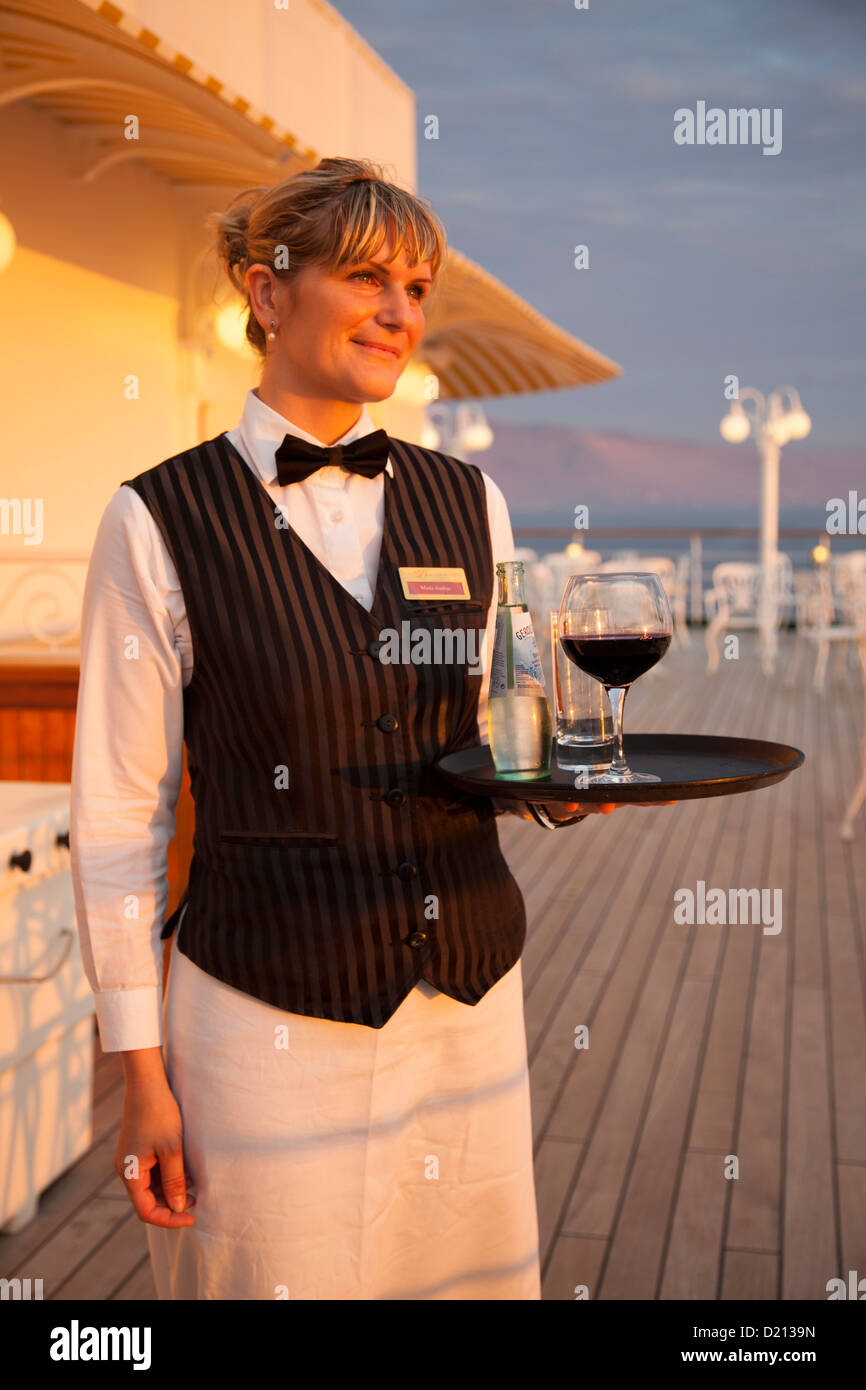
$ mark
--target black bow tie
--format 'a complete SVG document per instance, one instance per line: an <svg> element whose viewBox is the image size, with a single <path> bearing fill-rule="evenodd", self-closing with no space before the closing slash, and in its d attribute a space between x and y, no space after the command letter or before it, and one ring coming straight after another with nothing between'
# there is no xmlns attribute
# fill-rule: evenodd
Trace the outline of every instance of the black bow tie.
<svg viewBox="0 0 866 1390"><path fill-rule="evenodd" d="M315 445L288 433L275 452L278 482L282 485L302 481L322 466L342 466L352 472L371 478L382 472L387 464L390 441L385 429L379 429L360 437L347 445L321 446Z"/></svg>

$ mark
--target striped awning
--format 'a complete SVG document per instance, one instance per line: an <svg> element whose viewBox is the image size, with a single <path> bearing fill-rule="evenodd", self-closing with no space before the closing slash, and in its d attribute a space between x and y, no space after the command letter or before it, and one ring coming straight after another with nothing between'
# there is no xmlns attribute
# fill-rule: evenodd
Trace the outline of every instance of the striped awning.
<svg viewBox="0 0 866 1390"><path fill-rule="evenodd" d="M73 175L88 183L119 163L137 163L174 185L208 192L216 199L252 185L273 183L317 162L320 154L299 142L294 134L141 24L139 19L107 0L0 0L0 106L26 100L76 133ZM437 375L440 400L489 397L595 384L618 375L622 368L536 311L522 298L453 247L450 251L431 304L419 357ZM147 141L117 141L117 133L130 109L131 94L137 116L150 134Z"/></svg>
<svg viewBox="0 0 866 1390"><path fill-rule="evenodd" d="M469 398L497 396L595 384L619 375L621 367L547 319L505 285L459 251L449 247L446 267L427 310L422 354L438 378L440 398Z"/></svg>

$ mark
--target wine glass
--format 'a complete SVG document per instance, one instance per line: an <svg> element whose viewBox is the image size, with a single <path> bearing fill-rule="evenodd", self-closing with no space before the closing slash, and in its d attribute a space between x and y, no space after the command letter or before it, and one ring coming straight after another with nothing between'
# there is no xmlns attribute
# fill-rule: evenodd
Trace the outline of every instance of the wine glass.
<svg viewBox="0 0 866 1390"><path fill-rule="evenodd" d="M611 783L626 784L661 781L655 774L633 772L624 760L622 744L622 716L625 696L632 683L661 660L672 640L672 615L666 594L658 576L651 573L597 573L571 576L566 587L559 613L559 639L567 657L582 670L601 683L608 693L612 712L615 755L608 770L587 776L587 784Z"/></svg>

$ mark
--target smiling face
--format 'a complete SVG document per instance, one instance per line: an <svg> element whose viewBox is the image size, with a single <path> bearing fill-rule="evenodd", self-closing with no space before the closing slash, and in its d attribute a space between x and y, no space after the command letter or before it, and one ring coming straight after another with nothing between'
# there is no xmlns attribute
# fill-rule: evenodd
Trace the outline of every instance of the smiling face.
<svg viewBox="0 0 866 1390"><path fill-rule="evenodd" d="M294 391L309 397L356 403L385 400L392 395L399 378L420 341L425 326L423 304L432 288L430 262L409 265L404 249L389 263L393 241L387 239L371 259L329 270L317 265L307 266L290 281L273 280L273 316L279 324L276 341L269 345L268 359Z"/></svg>

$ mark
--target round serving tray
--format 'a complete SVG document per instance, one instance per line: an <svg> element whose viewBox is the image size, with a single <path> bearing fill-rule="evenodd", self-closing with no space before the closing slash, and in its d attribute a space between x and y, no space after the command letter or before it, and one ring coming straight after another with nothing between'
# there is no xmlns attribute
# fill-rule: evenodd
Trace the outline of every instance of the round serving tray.
<svg viewBox="0 0 866 1390"><path fill-rule="evenodd" d="M549 773L526 781L497 775L490 750L486 744L451 753L437 762L436 767L456 787L469 793L524 802L587 802L620 803L707 798L757 790L782 780L805 762L805 754L795 747L773 742L719 736L637 733L623 735L624 754L632 771L654 773L663 779L659 782L619 785L612 783L575 787L576 772L557 767L555 744ZM572 745L567 750L569 761L580 762L580 753ZM588 763L588 776L592 777L593 767Z"/></svg>

